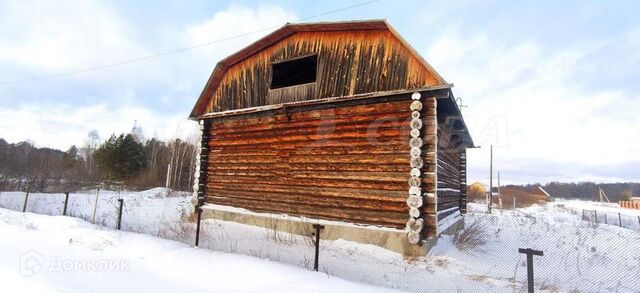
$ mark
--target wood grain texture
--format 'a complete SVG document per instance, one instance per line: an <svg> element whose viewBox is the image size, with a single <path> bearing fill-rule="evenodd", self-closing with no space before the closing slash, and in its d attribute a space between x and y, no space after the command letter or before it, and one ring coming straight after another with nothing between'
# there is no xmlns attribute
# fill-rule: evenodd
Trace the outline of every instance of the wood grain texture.
<svg viewBox="0 0 640 293"><path fill-rule="evenodd" d="M448 209L454 206L460 206L461 195L460 188L461 184L460 161L460 153L458 149L454 147L450 139L452 134L450 128L447 128L442 125L438 125L438 147L437 152L438 156L437 165L438 189L438 197L446 197L447 200L438 205L438 211Z"/></svg>
<svg viewBox="0 0 640 293"><path fill-rule="evenodd" d="M389 30L381 30L341 31L315 31L297 32L262 50L228 67L220 78L220 82L210 95L203 113L207 113L317 99L391 90L413 88L436 85L440 83L437 77L423 65L419 59ZM317 83L270 90L269 83L271 76L270 63L314 54L318 54Z"/></svg>
<svg viewBox="0 0 640 293"><path fill-rule="evenodd" d="M467 173L466 166L466 149L460 153L459 158L460 163L459 166L460 167L459 172L459 177L460 195L459 208L461 213L464 214L467 212L467 182L466 180L467 176L466 171Z"/></svg>
<svg viewBox="0 0 640 293"><path fill-rule="evenodd" d="M409 122L411 118L410 100L410 99L391 102L322 109L263 117L250 116L244 119L211 119L211 127L209 131L206 194L206 202L244 208L258 212L285 213L290 215L374 225L403 229L409 217L409 209L406 203L409 173Z"/></svg>

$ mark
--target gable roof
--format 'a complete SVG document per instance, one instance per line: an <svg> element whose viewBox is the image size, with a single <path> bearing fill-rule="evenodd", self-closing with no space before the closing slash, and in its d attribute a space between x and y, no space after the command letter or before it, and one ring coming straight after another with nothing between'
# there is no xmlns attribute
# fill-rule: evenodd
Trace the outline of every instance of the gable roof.
<svg viewBox="0 0 640 293"><path fill-rule="evenodd" d="M204 114L205 109L208 99L211 98L214 92L220 83L228 68L274 44L298 32L315 32L338 31L386 30L391 32L429 72L433 74L441 85L447 85L446 81L402 38L391 26L386 20L367 20L363 21L322 22L312 23L287 23L282 27L235 53L225 58L218 62L205 86L192 111L189 118L196 118Z"/></svg>

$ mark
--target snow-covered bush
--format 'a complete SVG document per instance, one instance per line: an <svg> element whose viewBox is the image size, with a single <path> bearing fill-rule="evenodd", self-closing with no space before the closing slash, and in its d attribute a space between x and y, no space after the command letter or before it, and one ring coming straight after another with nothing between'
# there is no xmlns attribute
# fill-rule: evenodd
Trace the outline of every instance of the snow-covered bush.
<svg viewBox="0 0 640 293"><path fill-rule="evenodd" d="M487 243L489 236L486 228L484 223L480 221L474 220L469 223L466 223L466 226L462 229L458 230L454 235L453 240L454 245L460 250L466 250L475 249Z"/></svg>

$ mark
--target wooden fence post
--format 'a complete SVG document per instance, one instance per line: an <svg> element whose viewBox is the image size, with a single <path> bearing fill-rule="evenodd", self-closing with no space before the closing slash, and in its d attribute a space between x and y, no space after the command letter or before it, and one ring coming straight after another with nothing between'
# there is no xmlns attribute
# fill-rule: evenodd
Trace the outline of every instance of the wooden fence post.
<svg viewBox="0 0 640 293"><path fill-rule="evenodd" d="M95 222L97 207L99 198L100 188L98 188L97 191L95 199L94 208L93 210L92 223L95 224Z"/></svg>
<svg viewBox="0 0 640 293"><path fill-rule="evenodd" d="M65 192L65 198L63 212L63 216L66 216L67 212L68 202L69 196L69 192Z"/></svg>
<svg viewBox="0 0 640 293"><path fill-rule="evenodd" d="M199 240L201 221L202 209L200 205L199 205L195 207L195 211L197 212L197 222L195 240L195 247L198 247L199 245Z"/></svg>
<svg viewBox="0 0 640 293"><path fill-rule="evenodd" d="M26 212L28 200L29 194L28 190L25 194L25 198L23 206L23 213Z"/></svg>
<svg viewBox="0 0 640 293"><path fill-rule="evenodd" d="M117 224L117 230L121 230L122 213L123 211L123 199L118 199L119 205L118 213Z"/></svg>
<svg viewBox="0 0 640 293"><path fill-rule="evenodd" d="M595 218L595 223L597 224L598 223L597 216L597 210L594 210Z"/></svg>
<svg viewBox="0 0 640 293"><path fill-rule="evenodd" d="M605 224L608 224L607 218L607 214L606 213L604 214Z"/></svg>
<svg viewBox="0 0 640 293"><path fill-rule="evenodd" d="M622 227L621 216L621 215L619 212L618 214L619 218L618 216L619 220L619 226Z"/></svg>
<svg viewBox="0 0 640 293"><path fill-rule="evenodd" d="M527 269L528 289L528 293L533 293L535 292L534 285L534 278L533 261L533 257L534 255L538 256L542 256L544 255L543 251L534 250L530 248L525 249L521 248L519 248L519 253L522 253L527 255Z"/></svg>
<svg viewBox="0 0 640 293"><path fill-rule="evenodd" d="M324 226L319 224L314 224L313 227L317 231L314 233L315 239L315 249L314 266L314 270L318 272L319 264L319 253L320 237L320 233L323 228L324 230Z"/></svg>

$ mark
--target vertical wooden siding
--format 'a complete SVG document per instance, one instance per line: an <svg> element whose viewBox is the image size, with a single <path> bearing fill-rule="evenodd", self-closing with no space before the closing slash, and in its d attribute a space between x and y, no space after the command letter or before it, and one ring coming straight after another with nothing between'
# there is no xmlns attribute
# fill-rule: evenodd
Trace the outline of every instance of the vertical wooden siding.
<svg viewBox="0 0 640 293"><path fill-rule="evenodd" d="M371 30L365 31L322 32L299 32L228 68L218 87L214 92L206 108L207 112L216 112L290 102L391 90L421 87L438 84L437 78L425 68L415 56L388 30ZM318 53L317 82L311 86L292 87L269 91L270 71L271 62L284 60Z"/></svg>
<svg viewBox="0 0 640 293"><path fill-rule="evenodd" d="M409 173L409 141L410 100L325 109L261 117L254 117L230 120L212 120L210 133L206 199L207 203L234 206L260 212L280 213L363 224L370 224L403 229L409 217L406 203Z"/></svg>

